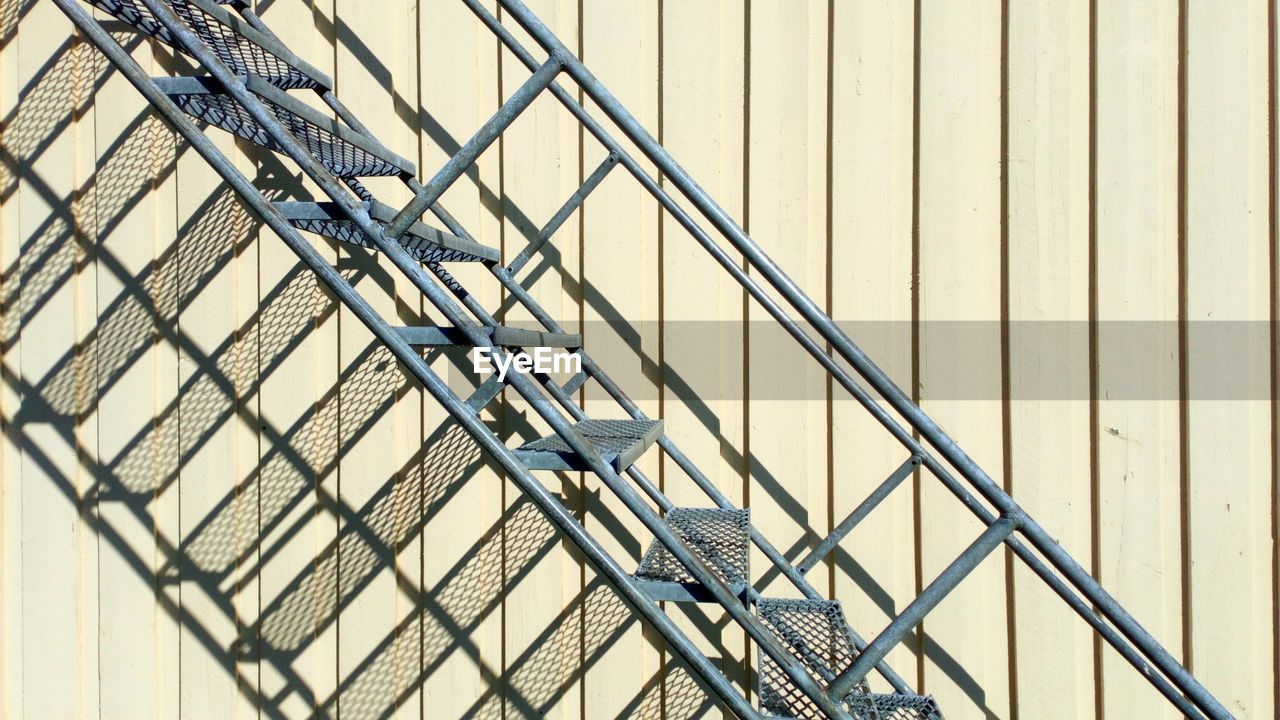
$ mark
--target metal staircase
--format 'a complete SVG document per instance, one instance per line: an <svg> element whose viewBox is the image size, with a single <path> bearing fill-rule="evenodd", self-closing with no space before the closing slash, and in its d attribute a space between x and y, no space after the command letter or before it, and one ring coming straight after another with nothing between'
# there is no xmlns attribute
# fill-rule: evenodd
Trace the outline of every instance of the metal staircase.
<svg viewBox="0 0 1280 720"><path fill-rule="evenodd" d="M385 148L333 94L330 79L288 50L242 0L85 0L194 61L200 75L151 79L78 0L53 0L306 265L495 460L523 492L686 663L708 692L739 717L874 719L942 718L933 699L916 694L884 661L886 654L989 553L1005 544L1189 718L1230 718L1229 713L839 330L690 177L520 0L498 2L547 53L539 62L477 0L461 0L533 74L425 185L417 180L415 165ZM905 447L909 458L800 563L792 564L751 525L748 512L733 505L663 431L663 421L647 418L582 347L582 337L564 332L514 276L613 169L622 166L848 391ZM823 598L804 576L902 481L922 467L933 473L988 529L869 644L850 627L838 602ZM437 201L531 101L550 91L610 153L525 250L505 267L496 250L478 244ZM378 314L303 236L305 232L376 250L406 276L450 324L440 327L394 327ZM655 536L634 573L620 566L532 473L569 470L593 472ZM468 399L456 395L419 355L421 346L476 346L500 355L522 347L564 347L578 352L583 370L562 385L542 373L491 375ZM759 650L755 706L665 613L661 602L717 603L747 632ZM325 202L271 202L205 137L196 120L290 158L328 196ZM478 262L546 329L538 332L502 326L441 264ZM510 449L482 422L479 413L510 385L554 430L554 434ZM712 508L677 507L633 463L656 443L710 499ZM660 186L556 80L566 73L666 177ZM748 559L752 542L802 597L764 598L753 588ZM619 404L624 418L589 419L571 397L587 381L595 381ZM393 175L408 185L415 198L400 211L377 201L358 178ZM671 185L756 271L750 276L663 185ZM908 423L904 426L846 370L846 363ZM333 113L313 109L289 91L314 91ZM895 692L872 693L865 678L875 670ZM811 329L803 329L784 307L799 313ZM429 210L445 229L421 221Z"/></svg>

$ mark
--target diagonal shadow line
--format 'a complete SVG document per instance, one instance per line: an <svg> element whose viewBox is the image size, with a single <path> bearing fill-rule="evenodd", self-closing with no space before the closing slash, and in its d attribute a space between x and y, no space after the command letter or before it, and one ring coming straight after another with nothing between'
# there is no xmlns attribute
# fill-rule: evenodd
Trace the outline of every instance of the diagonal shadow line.
<svg viewBox="0 0 1280 720"><path fill-rule="evenodd" d="M644 684L634 697L615 715L615 720L630 720L634 718L672 717L687 720L701 716L717 706L687 671L687 666L676 658L672 658Z"/></svg>
<svg viewBox="0 0 1280 720"><path fill-rule="evenodd" d="M213 381L215 387L234 403L236 415L250 427L255 427L263 434L267 435L272 446L282 448L282 452L299 468L304 470L308 467L295 450L283 442L279 432L271 425L251 411L245 403L235 402L238 394L233 382L218 371L216 362L209 358L184 335L173 330L164 324L157 325L161 336L175 346L190 360L194 360L199 369L206 371L206 377ZM98 253L99 268L104 266L121 280L124 288L136 295L140 294L138 290L128 285L130 275L110 253ZM30 184L55 208L56 194L36 174L24 171L30 178ZM150 299L144 296L139 299L143 306L149 306ZM63 215L69 215L69 210L61 208Z"/></svg>
<svg viewBox="0 0 1280 720"><path fill-rule="evenodd" d="M94 326L85 337L66 351L34 385L52 406L68 417L81 416L90 409L77 402L69 378L77 358L91 356L99 360L95 389L99 396L107 394L127 371L151 349L150 327L159 324L173 324L203 290L206 282L228 265L233 257L251 245L254 240L250 234L209 257L212 243L196 246L207 250L200 256L192 257L184 251L181 272L177 257L183 243L175 243L145 270L127 281L131 287L139 288L137 293L121 292L99 313ZM206 223L218 224L227 219L229 194L221 193L209 197L180 231L179 236L203 236ZM72 261L60 280L64 282L89 267L104 250L87 254L85 261ZM188 290L173 298L178 284L188 284ZM24 312L24 322L35 316L37 312ZM101 367L104 359L111 361L110 367ZM56 284L45 296L51 296L57 289ZM139 296L147 297L148 303L142 303ZM191 273L178 278L179 272Z"/></svg>
<svg viewBox="0 0 1280 720"><path fill-rule="evenodd" d="M7 432L24 455L32 459L37 466L63 494L85 524L116 549L120 557L149 588L160 588L160 578L147 567L147 561L136 553L116 528L96 515L94 503L80 496L71 479L62 474L56 464L21 429L8 425ZM231 653L221 647L208 629L182 606L164 593L156 591L154 595L156 604L166 615L186 628L205 651L223 667L236 682L236 688L257 706L264 708L273 719L288 720L282 715L272 711L265 698L250 683L250 679L241 674ZM218 602L219 594L216 588L204 587L206 594L232 619L236 614L224 603ZM129 502L132 512L148 528L156 527L143 508L137 507L137 502ZM92 459L84 451L77 451L78 461L90 471L94 470ZM68 445L74 447L74 438L62 427L57 432ZM165 546L162 552L173 552L162 538L156 538L157 545ZM301 679L293 675L290 682L301 683ZM7 366L3 371L9 375Z"/></svg>
<svg viewBox="0 0 1280 720"><path fill-rule="evenodd" d="M421 512L416 520L388 527L387 517L402 500L406 487L423 486L428 473L445 475L451 472L457 476L430 498L433 504L447 502L485 463L476 449L468 447L459 427L449 423L438 428L415 455L370 497L360 509L352 511L362 522L345 524L334 539L318 554L317 559L296 576L261 612L258 620L247 631L242 643L247 653L252 648L251 637L275 653L300 654L320 631L337 621L339 613L363 590L382 569L393 564L398 551L414 538L428 520L428 512ZM326 573L341 578L341 585L331 599L334 605L321 613L307 604L312 588L323 583L317 579ZM309 614L307 634L288 632L297 626L296 615ZM401 577L399 585L412 590L414 582ZM327 502L337 502L320 489Z"/></svg>
<svg viewBox="0 0 1280 720"><path fill-rule="evenodd" d="M379 714L357 713L361 717L385 717L403 702L457 650L462 650L483 668L478 649L469 643L458 643L457 638L469 636L490 613L499 607L507 593L530 571L537 560L559 542L561 536L557 532L540 546L520 553L529 559L520 561L516 576L507 576L502 590L461 625L454 616L456 608L446 608L453 588L460 587L464 590L477 582L465 572L470 568L487 564L500 564L497 558L486 558L486 550L495 536L517 533L519 524L505 518L476 543L436 586L421 593L405 590L419 602L420 612L404 619L348 677L322 708L332 707L340 701L345 710L350 695L354 694L363 699L375 691L362 689L371 684L376 685L378 697L385 697L388 683L384 677L371 677L379 674L400 677L402 673L385 670L383 658L406 637L422 632L424 625L423 613L431 615L456 643L441 649L440 654L422 665L412 679L399 684L398 692ZM563 646L552 639L567 628L575 628L574 615L580 613L581 599L597 590L613 591L598 577L532 640L526 650L491 686L490 690L463 717L479 714L485 704L501 695L515 701L524 717L539 717L594 665L637 619L625 609L617 597L612 600L626 616L620 625L604 639L586 638L585 645L593 648L585 657L572 677L538 696L536 708L524 696L530 693L524 688L513 688L524 676L528 667L538 670L545 666L548 648ZM502 562L510 563L514 553L508 548ZM359 705L361 711L369 709L369 702ZM723 647L718 646L724 657L730 656ZM490 670L485 677L498 675ZM523 505L529 502L522 497L519 501ZM704 618L700 625L711 624ZM709 631L706 636L716 639ZM533 690L547 690L540 686Z"/></svg>
<svg viewBox="0 0 1280 720"><path fill-rule="evenodd" d="M70 36L33 74L33 78L17 92L18 101L13 110L0 121L4 147L20 145L25 163L32 164L41 157L63 132L85 116L94 106L96 94L114 68L105 61L85 63L75 62L74 55L78 52L97 58L91 46ZM17 189L17 182L8 176L0 193L0 201L7 201ZM137 38L130 38L126 49L131 51L142 43ZM85 66L100 68L99 72L86 76ZM51 95L70 103L49 101ZM33 112L43 114L36 118L30 118ZM37 133L44 135L37 139L29 137Z"/></svg>
<svg viewBox="0 0 1280 720"><path fill-rule="evenodd" d="M362 574L355 584L343 590L337 605L319 619L319 628L328 627L381 569L389 565L404 538L410 538L423 527L430 516L444 507L462 486L458 484L450 486L439 498L432 498L432 505L392 543L371 529L367 521L353 526L352 535L366 543L361 547L352 547L347 535L340 536L321 553L319 563L306 569L283 590L261 614L258 626L264 626L285 607L292 607L298 613L298 602L290 600L317 583L307 578L318 575L320 566L333 562L332 558L363 550L373 559L361 568ZM423 444L423 448L396 473L399 478L423 473L422 466L439 453L442 445L447 449L454 444L447 433L460 432L456 426L446 424L437 429ZM603 507L599 513L593 515L635 559L640 555L638 542L619 518ZM385 502L392 489L390 484L380 489L355 515L366 519L376 514L375 510ZM289 648L283 648L277 643L268 643L276 651L287 649L294 655L299 654L313 638L315 634L298 638ZM516 415L512 420L519 435L532 436L533 427ZM458 470L466 476L472 475L487 458L479 455L474 461ZM302 498L318 491L322 504L336 502L326 493L307 486ZM401 578L400 583L406 595L417 598L419 594L410 581ZM259 562L259 566L265 564L273 553L269 552ZM256 630L248 634L260 636L264 633ZM566 506L576 507L573 501L567 501ZM296 624L286 618L285 624Z"/></svg>
<svg viewBox="0 0 1280 720"><path fill-rule="evenodd" d="M16 38L19 25L35 4L35 0L0 0L0 50L4 50Z"/></svg>
<svg viewBox="0 0 1280 720"><path fill-rule="evenodd" d="M23 393L23 395L30 396L36 395L30 391L32 390L28 388L26 392ZM96 477L101 477L102 473L92 473L98 476ZM15 378L9 378L11 383ZM51 413L48 415L52 415ZM63 438L66 439L68 438Z"/></svg>
<svg viewBox="0 0 1280 720"><path fill-rule="evenodd" d="M491 688L473 703L472 707L462 714L463 719L478 717L490 702L501 701L513 688L521 695L536 694L533 708L524 710L524 717L541 718L615 645L638 620L605 582L598 579L585 586L506 669L507 682ZM575 644L585 651L575 671L558 683L545 684L541 678L555 677L556 673L547 671L546 666L561 663L559 650L565 644ZM568 639L559 639L566 634Z"/></svg>
<svg viewBox="0 0 1280 720"><path fill-rule="evenodd" d="M378 704L390 695L385 711L400 706L422 682L444 664L455 651L462 651L492 683L501 683L501 674L488 667L470 636L536 568L540 560L562 543L562 536L537 513L531 502L521 496L468 550L432 588L413 592L416 611L403 619L345 679L325 702L317 706L317 717L327 708L341 707L344 713L355 708L360 717L378 716ZM392 684L405 674L398 668L389 674L385 667L389 650L405 639L417 639L419 655L402 688L387 688L387 674L392 675ZM527 710L534 707L517 691L512 699ZM492 585L492 594L487 598L475 592L477 585L486 590Z"/></svg>
<svg viewBox="0 0 1280 720"><path fill-rule="evenodd" d="M102 185L103 167L98 168L91 178L65 198L57 200L51 188L22 161L12 155L5 146L0 145L0 164L17 170L17 178L28 180L55 209L45 221L31 232L31 237L45 237L59 223L72 227L74 219L68 210L74 198L98 193ZM0 301L0 307L10 307L17 303L17 293L23 292L23 324L43 307L61 284L70 277L95 263L105 253L98 244L85 242L72 233L85 254L56 278L40 278L47 291L28 302L26 293L31 289L29 283L14 284L14 290ZM185 144L178 143L174 158L164 161L160 175L150 176L143 172L128 173L131 178L141 175L145 178L129 196L118 201L119 209L94 229L97 238L108 237L117 230L131 207L152 191L153 183L162 182L175 173L178 160L188 148ZM135 151L132 146L147 126L154 128L161 121L151 113L143 113L130 123L102 156L110 158L148 157L149 153ZM149 278L156 274L155 267L168 267L179 251L179 244L175 244L155 259L152 267L133 277L120 265L116 274L126 292L147 286ZM0 288L20 272L19 262L40 267L52 265L52 258L61 250L59 242L51 242L39 250L36 259L21 258L0 275ZM218 197L235 197L226 189L206 200L178 230L177 237L182 237L206 221L206 214L218 206ZM108 315L131 294L141 309L150 310L150 319L158 324L171 323L173 319L154 309L150 297L138 297L138 292L122 293L102 315ZM232 246L205 275L213 274L252 242L256 226L241 244ZM17 341L22 325L6 329L4 338L0 338L0 352L7 350ZM180 301L172 312L176 313L186 306L201 288L197 287ZM265 164L264 173L278 172L284 168L277 160Z"/></svg>

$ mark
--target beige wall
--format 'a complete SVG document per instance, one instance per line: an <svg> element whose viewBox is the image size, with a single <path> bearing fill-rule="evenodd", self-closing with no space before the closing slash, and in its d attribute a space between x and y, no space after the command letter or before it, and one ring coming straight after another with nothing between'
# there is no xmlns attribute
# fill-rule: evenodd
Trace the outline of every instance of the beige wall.
<svg viewBox="0 0 1280 720"><path fill-rule="evenodd" d="M538 2L531 4L803 287L842 321L892 321L906 332L868 333L867 349L907 381L924 406L1242 719L1276 716L1276 434L1271 333L1277 298L1273 16L1265 2L1064 2L732 1ZM2 381L0 385L0 718L301 717L428 717L681 718L712 715L699 691L434 402L406 383L355 318L326 299L283 247L147 109L140 96L45 1L0 1ZM781 549L798 558L904 457L851 402L826 397L819 371L746 321L768 319L635 185L616 172L535 264L535 295L554 316L587 328L587 345L710 474ZM339 93L391 147L430 174L528 75L459 4L442 0L258 0L261 13L298 53L335 77ZM1172 718L1153 692L1025 570L995 555L890 658L902 675L939 698L949 718ZM980 529L938 484L905 485L814 578L869 636L906 604ZM604 155L554 102L544 97L447 197L448 206L478 238L511 258ZM626 566L649 540L596 480L547 476ZM323 246L379 310L408 324L429 315L416 293L361 251ZM713 611L674 611L745 684L744 636ZM215 134L243 170L284 196L298 190L292 168ZM704 504L677 468L652 452L641 463L681 503ZM1240 342L1195 342L1188 322L1250 321ZM514 402L490 415L513 444L539 430ZM803 402L769 395L777 376L801 372L816 392ZM706 321L720 354L675 340L687 321ZM495 283L467 267L457 272L493 308L502 300ZM165 75L173 59L129 38L140 63ZM1072 330L1042 342L1017 340L1039 320ZM1165 328L1136 343L1124 328ZM589 411L616 412L589 392ZM1196 389L1225 374L1219 393Z"/></svg>

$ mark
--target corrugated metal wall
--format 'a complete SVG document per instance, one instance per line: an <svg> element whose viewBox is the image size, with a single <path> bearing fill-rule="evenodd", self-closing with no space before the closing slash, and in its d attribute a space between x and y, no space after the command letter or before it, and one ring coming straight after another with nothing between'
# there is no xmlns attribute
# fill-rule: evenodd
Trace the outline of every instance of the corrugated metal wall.
<svg viewBox="0 0 1280 720"><path fill-rule="evenodd" d="M899 2L895 0L538 2L532 6L801 284L907 383L925 406L1241 718L1275 717L1277 637L1275 319L1277 296L1276 7L1263 2ZM0 531L0 717L15 718L420 717L684 718L714 714L699 691L435 404L405 382L356 319L336 307L189 149L183 148L49 2L0 1L3 353ZM627 386L781 549L798 558L904 456L814 368L767 331L767 317L621 172L609 178L533 267L538 301L586 337ZM458 3L445 0L258 0L259 11L298 53L335 77L339 93L394 150L432 172L528 75ZM1021 567L995 555L890 660L956 718L1172 718L1150 689ZM604 155L563 110L544 97L445 199L476 237L512 258ZM876 632L980 530L941 487L927 480L901 489L816 577L867 635ZM638 558L648 538L598 483L573 475L546 479L620 557ZM361 250L325 249L380 310L409 324L430 317L416 293ZM681 618L745 685L744 636L718 614L699 607ZM296 172L277 159L218 134L218 143L278 198L298 195ZM702 503L677 468L651 453L643 462L679 502ZM539 430L514 402L491 416L512 443ZM180 62L121 31L142 64L163 75ZM492 308L504 299L475 267L457 272ZM770 391L791 372L803 373L803 394ZM1229 340L1197 341L1198 328L1226 328ZM609 404L588 392L587 409L607 413Z"/></svg>

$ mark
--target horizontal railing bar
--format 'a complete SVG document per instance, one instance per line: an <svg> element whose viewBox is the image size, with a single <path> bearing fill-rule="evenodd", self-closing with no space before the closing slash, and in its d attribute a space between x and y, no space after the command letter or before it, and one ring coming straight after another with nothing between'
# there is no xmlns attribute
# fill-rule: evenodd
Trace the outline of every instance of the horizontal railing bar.
<svg viewBox="0 0 1280 720"><path fill-rule="evenodd" d="M400 212L383 232L389 239L396 240L465 173L476 160L554 80L564 67L560 58L552 57L528 78L499 109L445 164Z"/></svg>
<svg viewBox="0 0 1280 720"><path fill-rule="evenodd" d="M578 372L567 381L563 386L564 391L568 394L574 393L586 383L589 378L589 376L585 370Z"/></svg>
<svg viewBox="0 0 1280 720"><path fill-rule="evenodd" d="M539 232L534 241L529 243L506 269L514 275L530 260L543 245L547 243L563 224L617 165L618 155L611 151L579 188L570 197Z"/></svg>
<svg viewBox="0 0 1280 720"><path fill-rule="evenodd" d="M807 573L840 543L860 522L898 487L906 478L910 476L921 463L920 456L913 455L896 469L861 503L807 556L795 567L802 573Z"/></svg>
<svg viewBox="0 0 1280 720"><path fill-rule="evenodd" d="M881 660L988 556L1018 528L1018 521L1011 517L1002 517L991 525L936 578L859 654L852 664L831 683L828 696L838 701L844 698L854 687Z"/></svg>
<svg viewBox="0 0 1280 720"><path fill-rule="evenodd" d="M503 392L505 384L496 373L489 376L466 400L466 404L478 413Z"/></svg>

